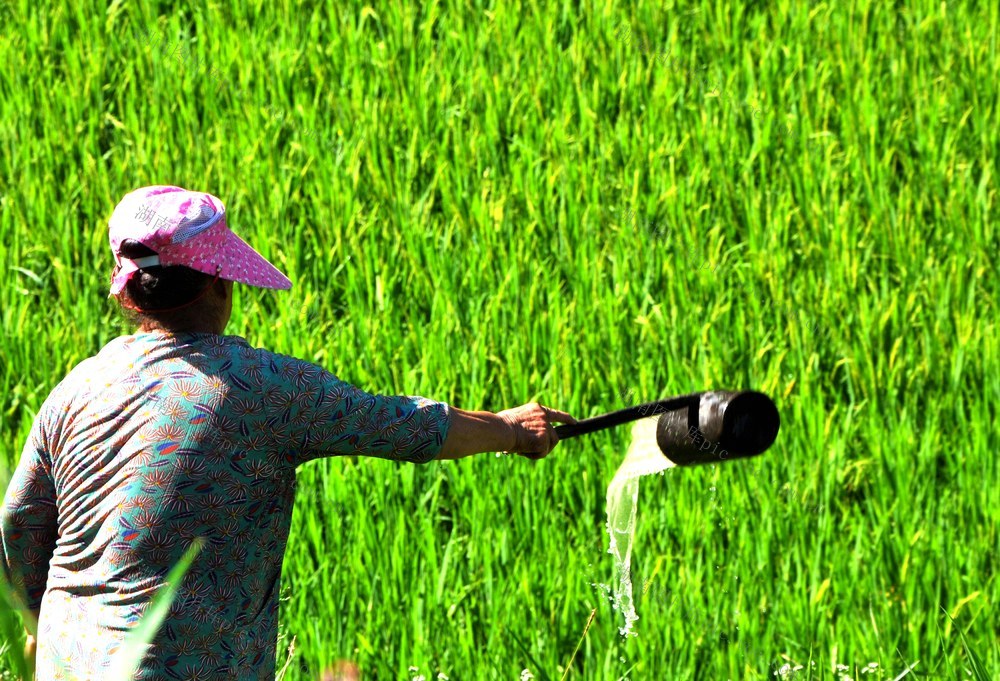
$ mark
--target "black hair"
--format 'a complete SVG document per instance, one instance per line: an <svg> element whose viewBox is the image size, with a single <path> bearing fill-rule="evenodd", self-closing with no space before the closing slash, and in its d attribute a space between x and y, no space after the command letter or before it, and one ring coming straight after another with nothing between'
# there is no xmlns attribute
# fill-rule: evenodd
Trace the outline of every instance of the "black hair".
<svg viewBox="0 0 1000 681"><path fill-rule="evenodd" d="M205 312L200 306L182 307L195 300L211 285L215 277L184 266L164 266L156 265L139 269L128 281L122 293L131 305L123 305L124 310L132 321L151 320L169 325L184 325L195 316L202 316ZM135 259L156 255L156 252L136 240L126 239L120 244L118 252L121 257ZM130 311L129 307L139 308Z"/></svg>

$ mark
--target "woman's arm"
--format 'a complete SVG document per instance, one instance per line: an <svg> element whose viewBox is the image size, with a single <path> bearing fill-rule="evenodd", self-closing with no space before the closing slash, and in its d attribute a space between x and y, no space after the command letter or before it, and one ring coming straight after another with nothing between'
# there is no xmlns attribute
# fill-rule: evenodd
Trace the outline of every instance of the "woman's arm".
<svg viewBox="0 0 1000 681"><path fill-rule="evenodd" d="M497 413L460 410L445 403L418 396L371 394L343 381L319 366L293 357L259 350L258 366L263 368L269 389L267 402L234 378L230 387L230 399L240 407L240 415L231 416L235 424L272 435L282 449L283 456L288 454L288 443L302 443L291 452L294 466L324 456L368 456L423 464L431 460L460 458L476 453L506 451L536 459L546 456L559 441L552 423L577 423L569 414L532 403Z"/></svg>
<svg viewBox="0 0 1000 681"><path fill-rule="evenodd" d="M564 412L549 408L536 403L530 403L513 409L505 410L495 414L487 411L468 411L450 407L451 419L447 436L436 459L455 459L478 453L505 451L520 454L533 459L544 458L559 442L552 423L576 423L576 419Z"/></svg>
<svg viewBox="0 0 1000 681"><path fill-rule="evenodd" d="M50 401L46 401L37 415L15 471L0 504L0 579L5 579L14 589L27 633L37 632L37 621L48 578L48 566L58 538L58 512L46 423ZM26 652L31 652L35 640L33 635L28 639Z"/></svg>

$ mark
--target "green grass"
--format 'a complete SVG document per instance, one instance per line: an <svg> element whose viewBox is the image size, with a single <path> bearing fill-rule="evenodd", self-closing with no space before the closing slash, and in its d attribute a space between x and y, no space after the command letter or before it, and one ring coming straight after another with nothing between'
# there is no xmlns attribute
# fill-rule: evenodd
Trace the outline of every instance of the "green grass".
<svg viewBox="0 0 1000 681"><path fill-rule="evenodd" d="M0 461L13 466L41 401L72 366L127 329L105 296L111 266L106 223L117 200L139 185L172 183L213 192L226 202L233 226L294 279L290 294L240 290L229 333L321 364L364 389L435 397L463 408L503 409L535 398L581 417L624 406L623 390L637 401L710 388L756 388L776 398L784 423L776 445L758 461L679 470L641 483L633 575L649 588L638 600L638 638L619 639L620 620L594 584L612 580L603 515L605 490L626 446L627 428L566 442L542 462L486 456L413 468L372 460L327 460L303 466L283 580L279 666L292 636L296 653L285 679L316 679L339 659L352 659L372 678L517 679L524 668L540 679L767 678L787 664L797 678L898 678L991 678L1000 673L997 560L1000 475L997 232L997 7L917 1L897 10L883 3L526 4L471 8L460 2L318 8L287 3L212 3L190 11L168 5L21 2L0 3ZM142 37L151 29L185 40L195 54L185 64Z"/></svg>

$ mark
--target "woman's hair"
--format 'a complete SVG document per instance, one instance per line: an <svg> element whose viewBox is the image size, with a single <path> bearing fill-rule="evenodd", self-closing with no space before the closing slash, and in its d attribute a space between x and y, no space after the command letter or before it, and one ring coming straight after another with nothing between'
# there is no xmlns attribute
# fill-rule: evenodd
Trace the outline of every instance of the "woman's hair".
<svg viewBox="0 0 1000 681"><path fill-rule="evenodd" d="M128 281L123 292L129 306L140 309L134 310L123 304L123 310L132 323L146 322L159 327L182 327L215 312L197 304L183 307L195 300L212 284L214 277L184 266L164 266L157 265L139 269ZM136 240L126 239L119 245L119 255L126 258L133 259L156 255L154 251Z"/></svg>

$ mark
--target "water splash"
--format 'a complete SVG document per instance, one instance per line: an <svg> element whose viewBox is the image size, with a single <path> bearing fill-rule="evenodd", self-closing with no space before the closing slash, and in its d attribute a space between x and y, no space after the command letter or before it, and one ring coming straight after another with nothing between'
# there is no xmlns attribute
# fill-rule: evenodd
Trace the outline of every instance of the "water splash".
<svg viewBox="0 0 1000 681"><path fill-rule="evenodd" d="M635 533L639 484L640 477L661 472L676 465L663 455L656 442L656 416L634 422L632 429L632 439L624 460L608 487L606 505L609 546L608 552L615 558L616 577L611 590L614 609L620 611L624 618L624 625L618 629L623 637L634 636L633 625L638 618L634 605L630 565L632 545Z"/></svg>

